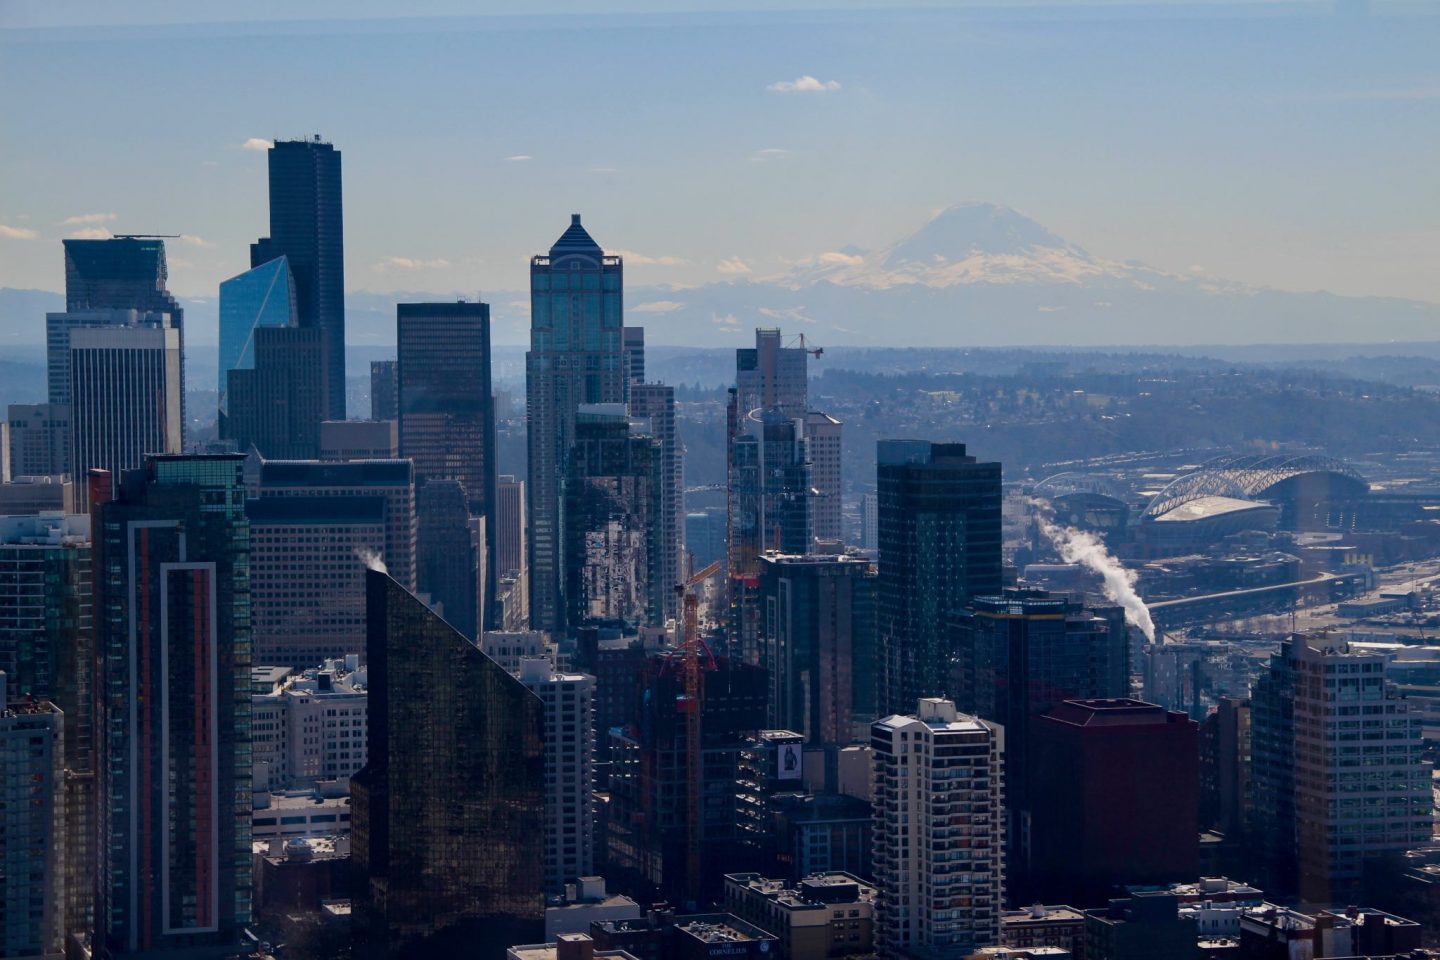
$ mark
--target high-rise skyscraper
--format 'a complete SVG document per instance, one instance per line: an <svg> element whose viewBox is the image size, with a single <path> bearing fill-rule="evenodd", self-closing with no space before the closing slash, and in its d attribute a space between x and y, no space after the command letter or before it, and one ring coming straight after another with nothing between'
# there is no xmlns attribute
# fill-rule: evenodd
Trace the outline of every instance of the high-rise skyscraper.
<svg viewBox="0 0 1440 960"><path fill-rule="evenodd" d="M1004 794L1003 782L1005 731L997 725L957 712L952 701L934 698L919 700L917 714L887 716L872 725L875 776L873 870L879 893L875 910L875 947L881 960L897 960L902 957L962 957L999 942L999 921L1005 893Z"/></svg>
<svg viewBox="0 0 1440 960"><path fill-rule="evenodd" d="M882 440L876 445L879 510L879 684L877 710L881 715L909 709L918 699L946 692L951 663L950 618L975 596L1000 594L1002 583L1001 530L1001 467L966 455L964 444L905 440Z"/></svg>
<svg viewBox="0 0 1440 960"><path fill-rule="evenodd" d="M0 874L4 905L0 909L0 956L49 959L64 957L67 826L65 819L63 745L66 721L60 709L49 700L12 696L5 671L0 670L0 789L7 801L0 803Z"/></svg>
<svg viewBox="0 0 1440 960"><path fill-rule="evenodd" d="M648 421L648 430L661 444L663 476L662 480L660 524L661 580L652 587L662 595L662 614L664 619L677 619L678 603L673 587L685 580L683 513L684 490L683 471L683 450L676 431L674 388L665 384L631 381L630 385L630 416Z"/></svg>
<svg viewBox="0 0 1440 960"><path fill-rule="evenodd" d="M506 630L529 629L528 554L526 532L527 515L525 482L510 475L498 477L495 521L497 602L501 609L502 627Z"/></svg>
<svg viewBox="0 0 1440 960"><path fill-rule="evenodd" d="M91 469L103 469L118 481L123 471L139 468L148 454L180 454L183 442L181 333L162 315L150 314L154 321L122 326L74 327L69 333L71 407L72 417L72 475L83 479ZM81 510L88 509L88 485L80 482L75 493Z"/></svg>
<svg viewBox="0 0 1440 960"><path fill-rule="evenodd" d="M486 518L485 570L493 574L497 566L494 555L496 478L494 408L491 383L490 321L488 304L459 301L452 303L404 303L397 305L397 352L400 455L414 461L417 486L432 480L452 480L461 483L470 516ZM493 579L485 592L488 598L496 595ZM477 611L481 620L489 624L491 618L486 611Z"/></svg>
<svg viewBox="0 0 1440 960"><path fill-rule="evenodd" d="M771 683L769 726L800 732L808 743L819 745L844 745L863 737L873 719L876 578L870 561L856 556L783 555L771 553L759 559L759 588L761 665L765 667Z"/></svg>
<svg viewBox="0 0 1440 960"><path fill-rule="evenodd" d="M576 414L570 468L566 477L563 513L565 577L564 588L565 616L561 626L573 627L592 620L621 620L632 624L657 626L663 623L662 593L673 590L665 571L663 549L664 462L662 442L648 432L648 421L632 421L623 404L583 405Z"/></svg>
<svg viewBox="0 0 1440 960"><path fill-rule="evenodd" d="M639 326L623 326L622 331L622 338L624 373L624 378L627 390L632 383L645 383L645 349L644 328Z"/></svg>
<svg viewBox="0 0 1440 960"><path fill-rule="evenodd" d="M13 404L8 407L8 415L11 477L40 476L52 476L66 473L68 468L70 433L70 413L68 405L45 404ZM68 352L66 358L66 378L68 383Z"/></svg>
<svg viewBox="0 0 1440 960"><path fill-rule="evenodd" d="M527 358L527 397L529 473L531 623L535 629L554 631L561 628L565 615L562 583L564 566L560 512L564 478L570 462L576 412L581 404L622 403L626 398L622 336L623 266L620 256L607 256L584 229L577 214L547 254L531 258L531 343Z"/></svg>
<svg viewBox="0 0 1440 960"><path fill-rule="evenodd" d="M392 360L371 361L370 371L371 397L371 411L370 416L372 420L397 420L399 415L398 410L398 378L397 361Z"/></svg>
<svg viewBox="0 0 1440 960"><path fill-rule="evenodd" d="M869 550L877 550L879 541L878 496L873 493L866 493L861 497L860 512L861 538L860 544L862 548Z"/></svg>
<svg viewBox="0 0 1440 960"><path fill-rule="evenodd" d="M510 944L536 942L543 929L545 788L544 709L541 700L390 576L373 568L366 574L369 690L368 763L352 780L356 955L394 960L461 955L498 960Z"/></svg>
<svg viewBox="0 0 1440 960"><path fill-rule="evenodd" d="M548 894L563 893L565 884L594 873L594 778L593 759L595 746L594 705L595 677L582 673L556 672L549 658L521 658L518 675L521 682L543 702L545 717L545 889Z"/></svg>
<svg viewBox="0 0 1440 960"><path fill-rule="evenodd" d="M1099 903L1120 894L1127 884L1160 886L1191 881L1199 875L1198 778L1198 726L1186 714L1123 698L1065 700L1034 721L1031 733L1031 792L1026 819L1028 865L1024 871L1024 892L1014 894L1019 903Z"/></svg>
<svg viewBox="0 0 1440 960"><path fill-rule="evenodd" d="M969 607L955 614L951 622L953 658L949 685L958 708L1004 726L1006 733L1008 836L1008 862L1014 888L1024 890L1030 855L1025 847L1031 808L1032 729L1042 715L1064 701L1127 697L1129 689L1128 631L1118 607L1093 611L1070 597L1038 590L1005 590L1001 595L973 597Z"/></svg>
<svg viewBox="0 0 1440 960"><path fill-rule="evenodd" d="M260 326L253 330L254 367L232 369L225 375L227 406L220 411L219 430L221 437L231 441L242 454L253 447L264 457L275 459L311 459L319 456L319 437L324 405L324 385L320 378L321 332L295 326Z"/></svg>
<svg viewBox="0 0 1440 960"><path fill-rule="evenodd" d="M298 323L294 283L287 258L281 256L222 282L219 287L219 362L218 371L219 409L223 417L227 409L227 373L232 370L252 370L256 367L255 332L258 327L289 327Z"/></svg>
<svg viewBox="0 0 1440 960"><path fill-rule="evenodd" d="M88 515L0 517L0 635L0 670L8 673L11 697L29 696L54 702L67 719L64 743L64 834L67 839L63 866L65 931L89 931L93 915L95 864L94 800L95 770L93 729L94 675L90 526Z"/></svg>
<svg viewBox="0 0 1440 960"><path fill-rule="evenodd" d="M1251 690L1251 829L1268 872L1265 889L1279 896L1295 894L1309 903L1354 902L1367 864L1397 857L1429 840L1433 815L1429 764L1424 761L1420 716L1386 679L1386 653L1354 650L1319 639L1298 636L1285 641Z"/></svg>
<svg viewBox="0 0 1440 960"><path fill-rule="evenodd" d="M842 522L842 422L826 413L809 410L805 419L806 452L810 467L812 536L820 540L842 541L844 537Z"/></svg>
<svg viewBox="0 0 1440 960"><path fill-rule="evenodd" d="M310 139L275 142L268 153L270 234L251 246L252 269L284 255L293 275L299 326L321 330L321 360L325 390L324 419L345 419L345 351L343 214L340 152L317 135Z"/></svg>
<svg viewBox="0 0 1440 960"><path fill-rule="evenodd" d="M244 515L242 455L157 456L123 478L115 499L106 501L107 478L98 478L94 517L96 685L98 779L99 858L96 948L107 955L234 944L251 917L250 595L248 529Z"/></svg>
<svg viewBox="0 0 1440 960"><path fill-rule="evenodd" d="M736 349L736 386L740 415L777 410L789 417L804 417L808 411L808 351L802 346L785 348L780 329L757 328L755 332L756 347Z"/></svg>
<svg viewBox="0 0 1440 960"><path fill-rule="evenodd" d="M477 604L481 591L476 553L471 541L470 515L465 486L457 479L433 479L418 486L416 494L417 538L416 546L417 588L452 627L468 638L478 638Z"/></svg>

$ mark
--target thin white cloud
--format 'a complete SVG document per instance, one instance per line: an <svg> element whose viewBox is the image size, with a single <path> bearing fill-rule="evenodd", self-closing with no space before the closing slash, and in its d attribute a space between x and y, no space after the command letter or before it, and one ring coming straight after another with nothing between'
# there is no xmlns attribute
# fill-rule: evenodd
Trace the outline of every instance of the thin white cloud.
<svg viewBox="0 0 1440 960"><path fill-rule="evenodd" d="M533 160L533 156L521 154L513 155L505 157L506 162L524 162Z"/></svg>
<svg viewBox="0 0 1440 960"><path fill-rule="evenodd" d="M716 270L723 274L737 275L740 274L748 274L752 272L752 268L742 259L738 257L723 258L716 264Z"/></svg>
<svg viewBox="0 0 1440 960"><path fill-rule="evenodd" d="M95 224L111 222L117 219L117 215L111 211L107 213L93 213L71 216L61 221L61 225L72 225Z"/></svg>
<svg viewBox="0 0 1440 960"><path fill-rule="evenodd" d="M205 248L213 246L214 244L197 235L182 234L179 239L185 244L192 246Z"/></svg>
<svg viewBox="0 0 1440 960"><path fill-rule="evenodd" d="M588 172L595 174L614 174L620 172L619 168L603 166L589 167Z"/></svg>
<svg viewBox="0 0 1440 960"><path fill-rule="evenodd" d="M0 224L0 237L11 239L16 239L25 240L37 238L37 232L33 229L11 226Z"/></svg>
<svg viewBox="0 0 1440 960"><path fill-rule="evenodd" d="M674 266L687 263L685 259L669 255L655 256L647 255L633 251L623 250L615 250L609 252L622 257L629 265L647 265Z"/></svg>
<svg viewBox="0 0 1440 960"><path fill-rule="evenodd" d="M841 84L835 80L822 81L813 76L804 75L794 80L778 81L767 86L768 91L780 93L819 93L832 92L841 89Z"/></svg>
<svg viewBox="0 0 1440 960"><path fill-rule="evenodd" d="M750 158L752 162L767 162L787 159L791 154L790 150L782 148L763 148L755 151Z"/></svg>
<svg viewBox="0 0 1440 960"><path fill-rule="evenodd" d="M858 265L864 262L864 256L847 254L839 251L829 251L819 254L818 263L828 265Z"/></svg>
<svg viewBox="0 0 1440 960"><path fill-rule="evenodd" d="M273 142L267 139L252 137L245 140L240 149L251 151L267 151L273 147Z"/></svg>
<svg viewBox="0 0 1440 960"><path fill-rule="evenodd" d="M76 239L110 239L113 235L108 229L96 227L90 227L74 231L69 234L69 238Z"/></svg>
<svg viewBox="0 0 1440 960"><path fill-rule="evenodd" d="M809 324L817 323L814 319L804 315L805 306L787 308L774 308L762 307L757 311L771 319L788 322L801 322Z"/></svg>
<svg viewBox="0 0 1440 960"><path fill-rule="evenodd" d="M712 312L711 320L715 325L723 327L738 327L740 324L739 318L732 314L719 315Z"/></svg>
<svg viewBox="0 0 1440 960"><path fill-rule="evenodd" d="M683 302L671 300L659 300L646 303L630 308L633 313L666 313L681 309L684 305Z"/></svg>
<svg viewBox="0 0 1440 960"><path fill-rule="evenodd" d="M167 258L167 266L172 268L189 269L195 266L194 262L184 258L169 255Z"/></svg>
<svg viewBox="0 0 1440 960"><path fill-rule="evenodd" d="M443 269L450 266L450 262L444 258L423 259L399 256L393 256L382 259L373 265L372 269L378 272L386 272L394 270L412 271L434 269Z"/></svg>

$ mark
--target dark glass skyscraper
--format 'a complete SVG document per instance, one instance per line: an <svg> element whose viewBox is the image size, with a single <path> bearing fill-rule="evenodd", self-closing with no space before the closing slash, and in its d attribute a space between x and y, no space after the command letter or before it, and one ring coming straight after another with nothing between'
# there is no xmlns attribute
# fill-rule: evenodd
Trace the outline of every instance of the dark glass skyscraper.
<svg viewBox="0 0 1440 960"><path fill-rule="evenodd" d="M414 460L417 486L432 480L452 480L461 483L469 516L485 517L487 598L494 599L496 478L494 406L491 385L490 319L488 304L459 301L451 303L403 303L397 305L397 351L400 455ZM480 610L482 621L494 622ZM474 620L473 614L460 622Z"/></svg>
<svg viewBox="0 0 1440 960"><path fill-rule="evenodd" d="M966 453L965 444L906 440L882 440L876 445L879 512L879 665L878 716L910 712L920 698L946 695L951 657L948 618L975 596L999 594L1002 580L1001 468L999 463L982 463Z"/></svg>
<svg viewBox="0 0 1440 960"><path fill-rule="evenodd" d="M511 944L536 942L543 929L544 814L545 800L544 715L541 700L388 575L372 569L366 574L369 687L368 764L352 778L356 950L359 956L395 960L463 955L498 960Z"/></svg>
<svg viewBox="0 0 1440 960"><path fill-rule="evenodd" d="M581 225L579 214L574 214L570 226L545 255L531 258L531 347L527 355L527 395L529 474L531 624L534 629L557 630L564 620L561 508L564 478L574 437L574 417L580 404L624 402L626 395L622 331L623 263L619 256L607 256Z"/></svg>
<svg viewBox="0 0 1440 960"><path fill-rule="evenodd" d="M120 236L99 240L71 239L64 240L67 312L94 310L125 309L170 313L173 326L183 327L183 311L167 289L168 271L163 238Z"/></svg>
<svg viewBox="0 0 1440 960"><path fill-rule="evenodd" d="M123 478L116 499L104 502L108 483L98 483L94 517L96 686L99 846L95 944L101 956L234 945L251 917L251 830L249 533L244 513L243 455L157 456Z"/></svg>
<svg viewBox="0 0 1440 960"><path fill-rule="evenodd" d="M219 431L222 438L233 441L240 452L247 452L252 446L266 459L305 460L316 458L320 450L320 423L324 419L325 389L322 375L323 331L295 326L259 326L252 331L253 367L230 369L226 375L226 405L220 409Z"/></svg>
<svg viewBox="0 0 1440 960"><path fill-rule="evenodd" d="M268 153L270 234L251 246L251 267L256 267L285 255L293 274L300 327L321 329L326 419L345 419L344 251L340 152L316 135L312 140L276 141Z"/></svg>

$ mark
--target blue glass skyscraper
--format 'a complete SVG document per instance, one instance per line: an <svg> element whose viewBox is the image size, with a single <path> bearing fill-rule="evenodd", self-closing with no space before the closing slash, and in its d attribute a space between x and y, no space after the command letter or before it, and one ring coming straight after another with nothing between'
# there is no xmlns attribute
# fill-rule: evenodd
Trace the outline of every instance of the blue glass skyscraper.
<svg viewBox="0 0 1440 960"><path fill-rule="evenodd" d="M219 408L222 414L227 411L227 372L236 369L254 369L255 354L254 349L255 329L260 326L283 327L298 325L294 280L287 257L281 256L221 283L219 307L219 365L218 370Z"/></svg>

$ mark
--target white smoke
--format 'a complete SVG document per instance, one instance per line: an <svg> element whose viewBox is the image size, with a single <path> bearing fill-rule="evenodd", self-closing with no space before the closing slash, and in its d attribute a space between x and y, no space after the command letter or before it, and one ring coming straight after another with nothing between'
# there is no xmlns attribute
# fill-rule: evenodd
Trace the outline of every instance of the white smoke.
<svg viewBox="0 0 1440 960"><path fill-rule="evenodd" d="M354 551L355 555L368 569L388 575L388 569L381 554L377 551L367 547L357 547Z"/></svg>
<svg viewBox="0 0 1440 960"><path fill-rule="evenodd" d="M1040 530L1053 544L1065 562L1082 566L1100 575L1105 596L1123 608L1127 620L1141 631L1148 642L1154 643L1156 635L1155 627L1147 607L1135 590L1136 574L1124 567L1107 549L1102 541L1094 534L1071 527L1058 525L1051 518L1049 505L1039 501L1033 501Z"/></svg>

